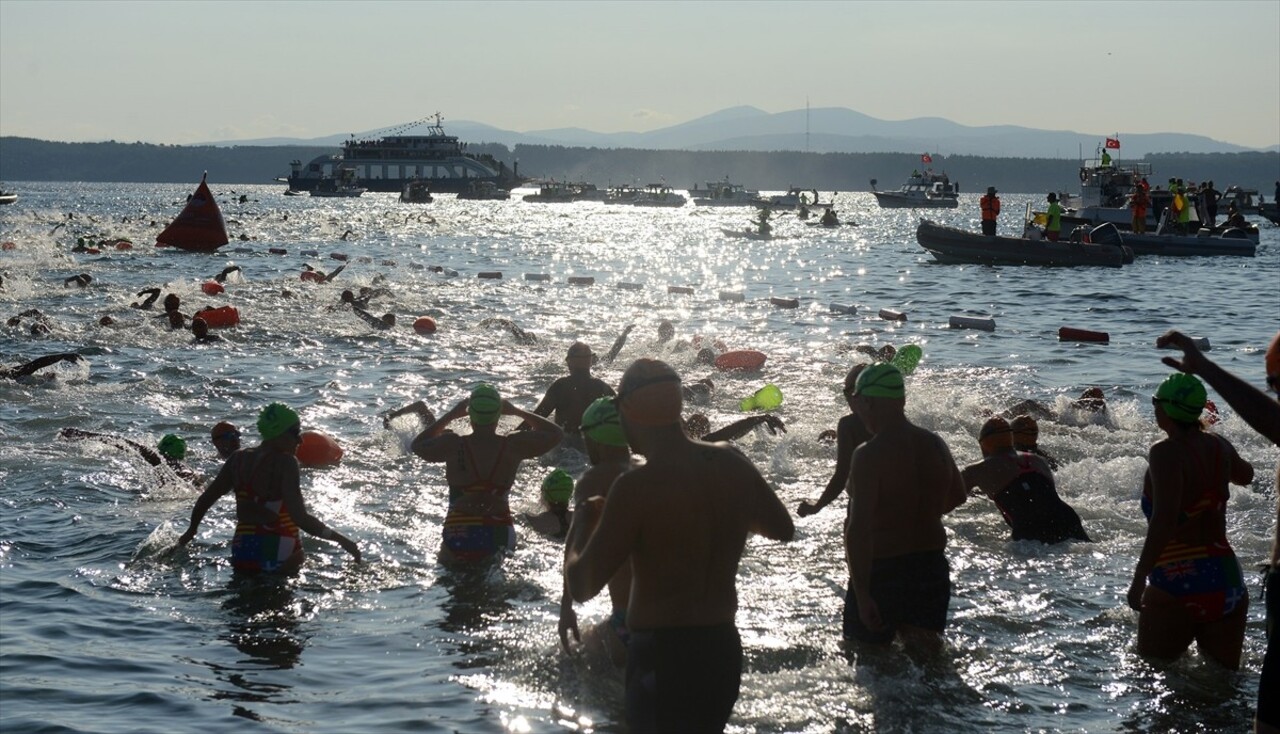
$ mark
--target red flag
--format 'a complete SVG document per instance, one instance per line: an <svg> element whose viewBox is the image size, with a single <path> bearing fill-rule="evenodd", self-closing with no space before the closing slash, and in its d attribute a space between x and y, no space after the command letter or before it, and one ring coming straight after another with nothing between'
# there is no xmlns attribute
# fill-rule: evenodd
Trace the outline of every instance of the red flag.
<svg viewBox="0 0 1280 734"><path fill-rule="evenodd" d="M1120 149L1120 142L1118 138L1114 138L1108 137L1105 142L1105 147L1108 149Z"/></svg>
<svg viewBox="0 0 1280 734"><path fill-rule="evenodd" d="M931 156L927 153L921 155L921 162L925 164L931 164L932 160Z"/></svg>

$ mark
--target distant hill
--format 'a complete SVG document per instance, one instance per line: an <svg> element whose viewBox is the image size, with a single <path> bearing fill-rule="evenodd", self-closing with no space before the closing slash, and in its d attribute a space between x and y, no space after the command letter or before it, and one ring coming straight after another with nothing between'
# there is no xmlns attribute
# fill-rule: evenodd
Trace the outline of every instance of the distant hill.
<svg viewBox="0 0 1280 734"><path fill-rule="evenodd" d="M971 127L933 116L897 121L881 120L847 108L820 108L771 113L749 106L732 107L683 123L648 132L599 133L579 128L565 128L516 132L466 120L445 121L446 132L466 141L494 143L510 147L529 145L666 150L802 151L816 153L930 153L1017 158L1091 158L1096 148L1111 132L1086 133L1046 130L1004 125ZM1132 159L1155 153L1225 153L1246 152L1254 149L1202 136L1178 133L1120 134L1122 156ZM350 134L337 134L313 139L269 138L209 143L214 146L289 145L340 145ZM382 131L359 132L356 137L374 137ZM421 135L425 126L409 131ZM1280 152L1280 144L1266 150Z"/></svg>

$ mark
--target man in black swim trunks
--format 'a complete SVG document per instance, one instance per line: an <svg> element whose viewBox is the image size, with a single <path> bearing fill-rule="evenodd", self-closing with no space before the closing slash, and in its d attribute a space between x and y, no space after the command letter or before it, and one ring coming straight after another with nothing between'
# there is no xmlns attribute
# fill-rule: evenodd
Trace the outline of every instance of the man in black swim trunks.
<svg viewBox="0 0 1280 734"><path fill-rule="evenodd" d="M845 639L884 644L900 637L911 653L934 653L940 650L950 596L950 572L945 555L946 535L940 519L967 499L959 471L946 444L935 433L913 425L904 414L905 392L901 373L894 365L881 363L865 368L855 381L852 405L873 437L854 452L849 487L852 508L846 528L846 547L851 576L842 623Z"/></svg>
<svg viewBox="0 0 1280 734"><path fill-rule="evenodd" d="M691 440L680 427L682 403L679 377L666 363L640 358L623 375L617 400L628 444L648 462L617 477L605 498L595 497L578 505L566 544L565 583L574 600L582 602L594 597L624 564L629 563L633 574L627 616L630 633L626 680L626 712L630 732L722 732L738 696L743 656L735 620L737 605L736 575L747 537L753 533L785 542L794 536L794 525L784 506L753 464L732 447Z"/></svg>

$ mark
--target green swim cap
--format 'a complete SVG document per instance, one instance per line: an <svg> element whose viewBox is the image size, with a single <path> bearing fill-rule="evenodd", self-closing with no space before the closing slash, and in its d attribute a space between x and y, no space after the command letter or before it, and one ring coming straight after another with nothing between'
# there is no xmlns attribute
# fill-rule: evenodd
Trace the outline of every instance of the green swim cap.
<svg viewBox="0 0 1280 734"><path fill-rule="evenodd" d="M1167 415L1176 422L1187 423L1196 422L1205 406L1207 398L1206 389L1198 378L1187 373L1175 372L1165 379L1157 389L1154 400L1161 405Z"/></svg>
<svg viewBox="0 0 1280 734"><path fill-rule="evenodd" d="M598 443L610 446L627 447L627 441L621 425L620 418L613 398L607 397L601 397L591 403L584 412L581 421L580 430L584 436Z"/></svg>
<svg viewBox="0 0 1280 734"><path fill-rule="evenodd" d="M572 497L574 489L574 481L571 475L562 469L554 469L543 481L541 488L543 498L549 503L560 504L567 504Z"/></svg>
<svg viewBox="0 0 1280 734"><path fill-rule="evenodd" d="M264 441L276 438L295 426L300 426L300 418L296 412L282 403L274 402L265 407L260 413L257 422L257 426L260 436Z"/></svg>
<svg viewBox="0 0 1280 734"><path fill-rule="evenodd" d="M905 397L905 391L902 373L897 367L891 364L879 363L870 366L863 370L856 380L853 394L867 397L880 398L894 398L901 399Z"/></svg>
<svg viewBox="0 0 1280 734"><path fill-rule="evenodd" d="M485 383L473 389L468 407L468 413L471 423L478 426L489 425L497 423L501 414L502 401L499 393L492 385Z"/></svg>
<svg viewBox="0 0 1280 734"><path fill-rule="evenodd" d="M159 441L158 448L159 453L168 458L176 460L182 460L186 454L186 444L185 440L174 434L167 434Z"/></svg>

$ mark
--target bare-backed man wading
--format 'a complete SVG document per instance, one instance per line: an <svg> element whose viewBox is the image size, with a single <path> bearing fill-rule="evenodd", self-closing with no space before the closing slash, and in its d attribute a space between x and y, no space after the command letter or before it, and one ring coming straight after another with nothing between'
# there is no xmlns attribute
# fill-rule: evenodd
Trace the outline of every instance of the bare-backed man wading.
<svg viewBox="0 0 1280 734"><path fill-rule="evenodd" d="M680 378L665 362L640 358L625 372L620 385L618 403L628 444L648 462L617 477L605 501L597 497L579 505L566 545L566 585L574 600L586 601L599 592L624 563L630 563L633 575L627 617L630 634L626 679L626 712L631 732L722 732L737 699L742 667L742 645L735 625L737 568L749 533L787 542L795 535L791 516L754 465L733 447L691 440L680 427L682 403Z"/></svg>
<svg viewBox="0 0 1280 734"><path fill-rule="evenodd" d="M960 473L946 444L935 433L913 425L904 414L905 391L901 372L891 364L877 364L864 369L856 381L852 403L856 413L873 437L854 452L849 488L852 511L846 528L846 548L851 575L843 620L844 637L864 642L888 643L898 636L911 652L933 653L941 647L951 589L949 568L944 552L946 538L941 517L966 501L966 494Z"/></svg>

